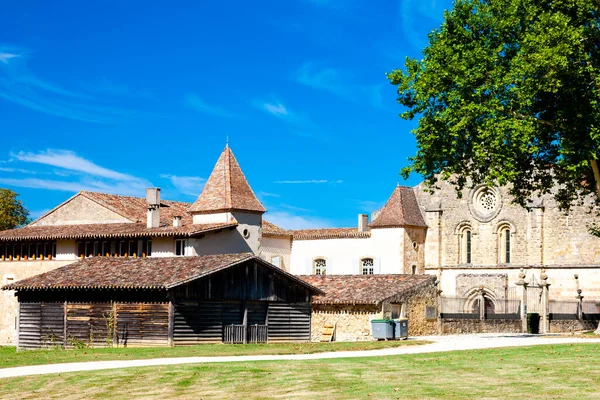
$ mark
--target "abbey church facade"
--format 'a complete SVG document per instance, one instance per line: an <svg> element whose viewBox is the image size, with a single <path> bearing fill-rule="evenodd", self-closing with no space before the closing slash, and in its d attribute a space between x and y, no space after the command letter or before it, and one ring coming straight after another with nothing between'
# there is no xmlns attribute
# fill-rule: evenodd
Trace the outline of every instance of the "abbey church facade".
<svg viewBox="0 0 600 400"><path fill-rule="evenodd" d="M268 222L268 214L252 190L231 150L228 146L221 154L202 192L193 204L162 199L158 188L149 188L144 198L81 191L26 227L0 232L0 282L7 289L0 293L0 343L14 343L17 335L18 303L11 288L19 282L82 260L101 258L118 260L163 258L250 253L294 276L333 276L348 277L360 275L384 275L389 278L386 288L399 277L433 275L437 290L445 296L468 297L479 291L493 302L505 298L523 278L532 285L542 281L550 283L550 299L573 299L577 296L600 300L600 239L588 233L588 225L593 219L585 205L575 207L567 214L560 212L550 196L534 200L528 210L515 205L504 188L477 187L459 199L453 187L443 182L435 193L426 192L423 186L390 188L390 198L380 210L367 210L372 214L360 214L355 227L297 230L287 230ZM366 298L380 290L381 281L360 279L360 283L347 281ZM341 298L344 294L341 287L332 289ZM307 279L312 285L319 280Z"/></svg>

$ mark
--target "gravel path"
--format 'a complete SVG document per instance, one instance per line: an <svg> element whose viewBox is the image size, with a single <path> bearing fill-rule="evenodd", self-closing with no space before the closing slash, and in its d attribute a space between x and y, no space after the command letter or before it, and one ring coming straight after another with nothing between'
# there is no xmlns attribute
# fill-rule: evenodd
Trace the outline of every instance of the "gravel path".
<svg viewBox="0 0 600 400"><path fill-rule="evenodd" d="M574 343L600 343L600 339L591 339L561 336L541 335L507 334L477 334L475 335L457 335L420 337L417 339L430 340L434 343L423 345L361 351L349 351L294 355L267 355L212 357L188 357L117 361L104 361L69 363L16 367L0 369L0 379L23 376L125 368L138 367L208 363L270 361L305 360L388 356L452 351L539 345Z"/></svg>

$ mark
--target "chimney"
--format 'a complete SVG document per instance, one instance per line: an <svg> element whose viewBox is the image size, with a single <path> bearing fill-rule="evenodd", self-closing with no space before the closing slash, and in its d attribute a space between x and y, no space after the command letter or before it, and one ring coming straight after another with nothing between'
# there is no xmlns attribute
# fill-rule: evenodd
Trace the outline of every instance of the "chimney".
<svg viewBox="0 0 600 400"><path fill-rule="evenodd" d="M173 221L173 227L181 227L182 225L182 217L180 216L174 216Z"/></svg>
<svg viewBox="0 0 600 400"><path fill-rule="evenodd" d="M368 214L358 214L358 231L361 232L367 232L368 230L369 217Z"/></svg>
<svg viewBox="0 0 600 400"><path fill-rule="evenodd" d="M148 207L147 220L147 228L158 228L160 224L160 188L147 188L146 193L146 199Z"/></svg>

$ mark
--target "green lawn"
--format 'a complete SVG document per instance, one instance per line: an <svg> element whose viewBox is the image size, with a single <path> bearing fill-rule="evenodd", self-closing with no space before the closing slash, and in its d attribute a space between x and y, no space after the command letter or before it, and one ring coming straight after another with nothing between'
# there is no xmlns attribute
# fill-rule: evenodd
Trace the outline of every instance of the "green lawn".
<svg viewBox="0 0 600 400"><path fill-rule="evenodd" d="M573 345L555 345L371 358L276 362L223 363L219 364L154 367L40 376L0 380L0 397L11 399L43 398L109 398L113 399L150 398L216 398L271 399L282 398L377 399L478 398L495 399L516 398L539 399L573 399L600 398L600 344L577 344Z"/></svg>
<svg viewBox="0 0 600 400"><path fill-rule="evenodd" d="M211 356L303 354L337 351L368 350L429 343L425 341L413 340L399 341L361 342L345 343L341 342L325 343L295 343L267 344L230 345L220 344L209 344L193 346L146 348L94 348L66 350L59 349L45 350L34 350L17 352L15 347L0 347L0 368L29 365L72 362L141 359L172 357Z"/></svg>

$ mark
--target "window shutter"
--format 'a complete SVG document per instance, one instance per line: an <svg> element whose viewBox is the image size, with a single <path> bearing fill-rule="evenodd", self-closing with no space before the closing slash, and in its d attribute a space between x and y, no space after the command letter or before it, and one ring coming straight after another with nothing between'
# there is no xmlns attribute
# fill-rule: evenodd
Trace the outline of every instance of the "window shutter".
<svg viewBox="0 0 600 400"><path fill-rule="evenodd" d="M360 260L358 258L354 258L353 261L353 267L352 274L357 275L361 274L362 273L360 264Z"/></svg>
<svg viewBox="0 0 600 400"><path fill-rule="evenodd" d="M380 258L376 257L378 258L374 258L374 274L381 274L380 262Z"/></svg>

